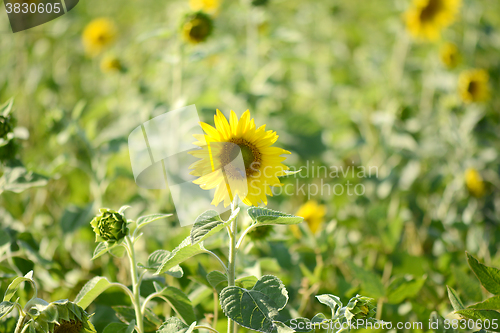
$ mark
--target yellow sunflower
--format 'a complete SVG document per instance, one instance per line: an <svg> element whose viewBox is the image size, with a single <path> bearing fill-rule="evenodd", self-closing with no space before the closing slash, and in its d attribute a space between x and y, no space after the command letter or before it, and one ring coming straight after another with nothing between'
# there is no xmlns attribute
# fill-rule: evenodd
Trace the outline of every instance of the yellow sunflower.
<svg viewBox="0 0 500 333"><path fill-rule="evenodd" d="M318 202L314 200L310 200L302 205L297 212L296 215L304 218L304 221L307 223L310 230L314 234L319 230L321 226L324 221L324 218L326 214L326 206L318 204ZM300 235L298 226L292 226L292 231L295 236L299 237Z"/></svg>
<svg viewBox="0 0 500 333"><path fill-rule="evenodd" d="M459 51L456 45L452 43L446 43L441 47L440 52L440 57L442 62L447 68L452 69L456 67L459 64L460 60L460 56Z"/></svg>
<svg viewBox="0 0 500 333"><path fill-rule="evenodd" d="M201 11L205 12L209 14L215 14L218 12L221 2L220 0L189 0L189 4L190 8L194 11Z"/></svg>
<svg viewBox="0 0 500 333"><path fill-rule="evenodd" d="M103 73L118 72L122 71L123 70L123 66L120 61L117 57L108 55L101 60L100 64L100 68Z"/></svg>
<svg viewBox="0 0 500 333"><path fill-rule="evenodd" d="M476 169L472 168L468 168L465 173L465 181L467 188L472 195L476 197L482 197L485 193L485 185L483 179L480 174Z"/></svg>
<svg viewBox="0 0 500 333"><path fill-rule="evenodd" d="M489 77L488 73L484 70L480 69L473 69L461 73L459 78L458 85L459 92L462 99L465 103L477 102L486 101L489 97L490 94L488 85Z"/></svg>
<svg viewBox="0 0 500 333"><path fill-rule="evenodd" d="M193 14L185 16L184 22L182 26L182 35L185 40L193 44L197 44L205 41L209 37L212 32L213 28L213 24L212 19L207 15L202 12L198 12Z"/></svg>
<svg viewBox="0 0 500 333"><path fill-rule="evenodd" d="M197 140L194 144L202 148L189 153L200 159L190 166L191 174L198 177L193 182L205 190L216 189L212 204L216 206L222 202L226 208L237 194L245 204L256 206L261 202L267 205L267 195L272 196L271 187L282 186L278 177L283 176L289 168L281 163L287 158L280 155L291 153L283 149L271 146L278 140L278 135L272 130L266 130L266 124L257 128L248 110L244 112L239 121L235 113L231 111L229 122L218 109L214 119L215 128L205 123L200 123L206 135L194 135Z"/></svg>
<svg viewBox="0 0 500 333"><path fill-rule="evenodd" d="M440 35L441 30L453 23L458 12L462 0L414 0L412 6L405 14L407 28L412 35L417 38L429 40L436 40Z"/></svg>
<svg viewBox="0 0 500 333"><path fill-rule="evenodd" d="M82 35L82 40L86 51L89 55L94 56L98 54L115 41L117 33L117 29L113 21L107 18L97 18L90 22L85 28Z"/></svg>

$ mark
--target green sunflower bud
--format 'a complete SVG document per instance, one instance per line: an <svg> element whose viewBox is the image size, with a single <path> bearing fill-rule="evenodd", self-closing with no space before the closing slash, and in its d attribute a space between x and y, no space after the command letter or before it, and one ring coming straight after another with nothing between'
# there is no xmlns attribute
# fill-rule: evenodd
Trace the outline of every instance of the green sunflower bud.
<svg viewBox="0 0 500 333"><path fill-rule="evenodd" d="M13 131L13 122L11 117L10 116L6 116L0 115L0 138L3 139L7 139L7 134Z"/></svg>
<svg viewBox="0 0 500 333"><path fill-rule="evenodd" d="M96 330L90 321L90 317L81 307L74 303L67 300L60 300L52 303L48 303L40 299L36 299L29 302L26 309L27 316L23 324L23 328L21 331L33 333L96 333Z"/></svg>
<svg viewBox="0 0 500 333"><path fill-rule="evenodd" d="M345 308L344 317L349 321L355 321L359 319L369 319L375 317L375 311L376 307L374 303L374 299L359 295L354 296L356 297L351 298L349 302Z"/></svg>
<svg viewBox="0 0 500 333"><path fill-rule="evenodd" d="M255 228L248 233L247 235L253 240L259 240L265 239L270 235L273 230L273 226L271 225L263 225L265 226L260 226Z"/></svg>
<svg viewBox="0 0 500 333"><path fill-rule="evenodd" d="M126 236L128 235L129 231L126 220L122 214L116 211L108 209L102 208L99 215L98 215L91 221L91 225L96 235L96 242L103 242L114 243L122 240Z"/></svg>
<svg viewBox="0 0 500 333"><path fill-rule="evenodd" d="M199 12L185 16L182 27L182 32L183 38L187 41L191 43L196 44L203 42L209 37L212 32L213 28L213 23L211 18L206 14L202 12Z"/></svg>

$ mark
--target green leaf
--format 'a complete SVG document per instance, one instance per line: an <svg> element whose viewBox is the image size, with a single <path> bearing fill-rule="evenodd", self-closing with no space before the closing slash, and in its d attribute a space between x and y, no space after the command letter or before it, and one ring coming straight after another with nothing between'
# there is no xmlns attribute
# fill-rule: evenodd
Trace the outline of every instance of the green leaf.
<svg viewBox="0 0 500 333"><path fill-rule="evenodd" d="M155 273L156 275L164 273L174 267L188 259L192 257L205 251L200 244L191 244L191 238L189 235L179 246L175 248L169 256L164 259L160 266Z"/></svg>
<svg viewBox="0 0 500 333"><path fill-rule="evenodd" d="M463 303L459 297L454 289L448 286L447 285L448 295L448 296L452 305L452 306L455 311L465 309L465 307Z"/></svg>
<svg viewBox="0 0 500 333"><path fill-rule="evenodd" d="M392 280L387 289L387 302L390 304L398 304L402 303L405 299L413 297L420 291L425 282L425 278L421 278L405 277L401 276L396 278Z"/></svg>
<svg viewBox="0 0 500 333"><path fill-rule="evenodd" d="M260 207L251 207L247 211L252 220L256 223L260 225L289 225L301 223L303 221L303 217L296 216L287 214L269 209Z"/></svg>
<svg viewBox="0 0 500 333"><path fill-rule="evenodd" d="M235 280L235 285L241 288L248 289L250 289L254 287L258 280L255 276L247 276Z"/></svg>
<svg viewBox="0 0 500 333"><path fill-rule="evenodd" d="M11 97L9 100L0 106L0 115L7 117L10 113L12 109L14 98Z"/></svg>
<svg viewBox="0 0 500 333"><path fill-rule="evenodd" d="M235 219L239 212L240 208L239 207L234 211L233 211L230 217L227 221L222 220L218 213L214 210L210 210L206 211L199 216L196 220L192 228L190 236L191 238L191 243L195 244L200 242L215 234L227 226Z"/></svg>
<svg viewBox="0 0 500 333"><path fill-rule="evenodd" d="M500 313L496 311L492 310L482 310L468 309L459 310L454 312L465 318L475 320L481 320L485 322L484 325L489 325L489 327L484 329L488 331L500 332L500 326L495 327L494 323L500 323Z"/></svg>
<svg viewBox="0 0 500 333"><path fill-rule="evenodd" d="M112 283L108 281L106 277L95 277L87 282L83 287L77 296L74 302L85 310L99 295L112 286Z"/></svg>
<svg viewBox="0 0 500 333"><path fill-rule="evenodd" d="M16 193L20 193L30 188L34 187L45 186L47 182L48 178L44 176L29 171L24 167L20 161L10 161L9 164L5 165L3 175L0 179L0 193L4 191L10 191Z"/></svg>
<svg viewBox="0 0 500 333"><path fill-rule="evenodd" d="M137 225L136 230L138 230L142 228L148 224L160 219L172 216L172 214L154 214L150 215L141 217L136 221Z"/></svg>
<svg viewBox="0 0 500 333"><path fill-rule="evenodd" d="M167 259L171 254L171 252L166 250L157 250L152 253L149 257L146 265L138 264L139 267L146 269L150 271L155 272L159 269L163 261ZM180 278L183 276L183 272L182 268L178 265L177 265L164 272L165 273L172 276L176 278Z"/></svg>
<svg viewBox="0 0 500 333"><path fill-rule="evenodd" d="M372 297L377 298L383 297L385 294L385 289L383 284L379 276L370 271L364 269L356 265L352 261L348 261L347 263L357 279L360 281L365 294Z"/></svg>
<svg viewBox="0 0 500 333"><path fill-rule="evenodd" d="M117 243L110 245L106 242L99 242L96 247L94 251L93 256L91 260L94 260L111 250L116 247L121 245Z"/></svg>
<svg viewBox="0 0 500 333"><path fill-rule="evenodd" d="M221 293L219 292L228 285L228 279L226 275L221 272L217 271L212 271L207 274L206 278L210 285L215 289L216 289L217 293Z"/></svg>
<svg viewBox="0 0 500 333"><path fill-rule="evenodd" d="M104 328L103 333L131 333L134 331L135 327L135 320L129 323L131 324L117 323L111 323Z"/></svg>
<svg viewBox="0 0 500 333"><path fill-rule="evenodd" d="M339 297L329 294L324 294L322 295L317 295L316 297L320 303L327 305L332 311L333 314L336 308L336 307L341 308L343 305Z"/></svg>
<svg viewBox="0 0 500 333"><path fill-rule="evenodd" d="M13 309L15 305L15 303L14 303L6 301L0 303L0 320L10 313Z"/></svg>
<svg viewBox="0 0 500 333"><path fill-rule="evenodd" d="M14 295L17 291L19 287L22 282L30 282L35 289L36 289L36 287L35 283L32 279L33 273L33 271L29 271L24 277L18 277L14 279L8 287L4 295L3 302L10 301Z"/></svg>
<svg viewBox="0 0 500 333"><path fill-rule="evenodd" d="M179 289L174 287L168 286L157 293L159 294L168 300L172 307L181 318L185 320L186 323L190 323L195 322L196 318L191 301L186 295L186 294Z"/></svg>
<svg viewBox="0 0 500 333"><path fill-rule="evenodd" d="M500 296L494 296L484 301L474 304L468 306L467 309L486 310L500 310Z"/></svg>
<svg viewBox="0 0 500 333"><path fill-rule="evenodd" d="M179 319L175 317L170 317L164 322L160 328L156 333L189 333L193 332L195 325L196 327L196 322L194 322L189 326L187 325Z"/></svg>
<svg viewBox="0 0 500 333"><path fill-rule="evenodd" d="M224 288L220 294L220 298L221 306L226 316L232 319L242 326L247 328L266 333L279 331L287 332L287 327L283 324L278 324L275 320L279 313L279 310L283 309L288 300L288 294L284 286L280 280L273 276L267 275L258 280L254 287L250 290L234 286Z"/></svg>
<svg viewBox="0 0 500 333"><path fill-rule="evenodd" d="M467 300L478 302L482 299L482 293L480 284L478 284L476 279L470 275L461 270L457 266L452 266L451 271L454 276L456 280L457 284L460 288L462 296Z"/></svg>
<svg viewBox="0 0 500 333"><path fill-rule="evenodd" d="M135 311L133 307L125 306L112 306L112 308L116 313L116 315L123 323L128 324L132 322L136 319ZM161 325L161 321L158 317L153 311L146 307L146 311L144 317L144 327L145 331L155 331Z"/></svg>
<svg viewBox="0 0 500 333"><path fill-rule="evenodd" d="M486 266L486 265L482 264L476 259L471 255L467 252L467 257L469 265L476 275L480 282L486 290L495 295L500 295L500 270L496 268Z"/></svg>

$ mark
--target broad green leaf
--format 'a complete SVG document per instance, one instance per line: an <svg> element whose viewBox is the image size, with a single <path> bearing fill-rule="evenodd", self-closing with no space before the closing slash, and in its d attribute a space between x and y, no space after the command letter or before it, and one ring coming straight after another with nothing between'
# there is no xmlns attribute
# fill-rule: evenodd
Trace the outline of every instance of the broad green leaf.
<svg viewBox="0 0 500 333"><path fill-rule="evenodd" d="M158 292L159 294L168 300L172 307L180 317L184 319L186 323L193 323L196 319L191 301L186 295L186 294L179 289L174 287L169 286Z"/></svg>
<svg viewBox="0 0 500 333"><path fill-rule="evenodd" d="M133 307L123 306L112 306L112 308L116 313L116 315L123 323L128 324L132 322L136 319L135 311ZM144 317L144 327L145 331L154 331L160 326L162 322L154 312L147 307Z"/></svg>
<svg viewBox="0 0 500 333"><path fill-rule="evenodd" d="M255 276L247 276L235 280L235 285L241 288L248 289L250 289L254 287L258 280Z"/></svg>
<svg viewBox="0 0 500 333"><path fill-rule="evenodd" d="M328 320L324 314L323 313L319 313L315 315L311 320L311 322L316 323L320 323L324 321Z"/></svg>
<svg viewBox="0 0 500 333"><path fill-rule="evenodd" d="M156 333L189 333L193 332L195 325L196 327L196 322L194 322L189 326L187 325L178 318L174 317L170 317L165 321Z"/></svg>
<svg viewBox="0 0 500 333"><path fill-rule="evenodd" d="M219 293L224 288L228 285L228 279L226 275L221 272L217 271L212 271L207 274L206 278L210 285Z"/></svg>
<svg viewBox="0 0 500 333"><path fill-rule="evenodd" d="M154 214L150 215L141 217L136 221L137 225L136 230L138 230L142 228L148 224L160 219L172 216L172 214Z"/></svg>
<svg viewBox="0 0 500 333"><path fill-rule="evenodd" d="M332 311L333 314L336 308L336 307L341 308L343 305L339 297L329 294L324 294L322 295L317 295L316 297L320 303L327 305Z"/></svg>
<svg viewBox="0 0 500 333"><path fill-rule="evenodd" d="M248 209L248 213L252 220L260 225L289 225L301 223L303 221L303 217L296 216L287 214L269 209L260 207L252 207Z"/></svg>
<svg viewBox="0 0 500 333"><path fill-rule="evenodd" d="M13 309L15 305L15 303L14 303L6 301L0 303L0 320L10 313Z"/></svg>
<svg viewBox="0 0 500 333"><path fill-rule="evenodd" d="M99 295L112 286L112 283L108 281L106 277L95 277L87 282L83 287L77 296L74 302L85 310Z"/></svg>
<svg viewBox="0 0 500 333"><path fill-rule="evenodd" d="M459 310L454 312L465 318L475 320L482 320L485 326L484 328L488 331L500 332L500 324L495 329L495 325L492 323L500 323L500 313L496 311L492 310L482 310L468 309ZM486 325L490 325L487 329Z"/></svg>
<svg viewBox="0 0 500 333"><path fill-rule="evenodd" d="M452 306L455 311L464 309L465 307L463 303L459 297L454 289L448 286L447 285L448 295L448 296L452 305Z"/></svg>
<svg viewBox="0 0 500 333"><path fill-rule="evenodd" d="M134 331L135 327L135 320L129 323L131 324L117 323L111 323L104 328L103 333L131 333Z"/></svg>
<svg viewBox="0 0 500 333"><path fill-rule="evenodd" d="M496 268L486 266L486 265L482 264L476 259L471 255L467 252L467 257L469 265L476 275L485 289L491 293L495 295L500 295L500 270Z"/></svg>
<svg viewBox="0 0 500 333"><path fill-rule="evenodd" d="M94 251L93 256L91 260L94 260L106 253L110 248L117 245L116 243L111 246L108 246L107 242L99 242L96 247Z"/></svg>
<svg viewBox="0 0 500 333"><path fill-rule="evenodd" d="M468 306L467 309L486 310L500 310L500 296L494 296L490 298L485 300L485 301L474 304Z"/></svg>
<svg viewBox="0 0 500 333"><path fill-rule="evenodd" d="M238 207L231 215L227 221L222 220L218 213L213 210L209 210L201 214L196 220L191 230L190 236L192 245L200 242L215 234L227 226L235 219L239 212L240 208Z"/></svg>
<svg viewBox="0 0 500 333"><path fill-rule="evenodd" d="M11 160L4 166L3 170L4 172L2 177L0 177L0 193L3 191L9 191L17 193L20 193L30 188L34 187L45 186L47 182L48 178L44 176L29 171L24 167L20 161Z"/></svg>
<svg viewBox="0 0 500 333"><path fill-rule="evenodd" d="M14 279L8 287L4 295L3 301L6 302L6 301L10 301L14 295L17 291L19 287L22 282L30 282L35 288L35 283L32 279L33 273L33 271L28 272L24 277L18 277Z"/></svg>
<svg viewBox="0 0 500 333"><path fill-rule="evenodd" d="M159 269L163 261L167 259L171 254L171 252L166 250L157 250L151 254L148 258L147 265L138 264L139 267L155 272ZM165 273L177 278L181 278L183 275L183 270L178 264L167 271Z"/></svg>
<svg viewBox="0 0 500 333"><path fill-rule="evenodd" d="M372 272L358 266L351 261L348 261L347 263L357 279L360 281L365 294L372 297L377 298L383 297L385 294L385 289L380 277Z"/></svg>
<svg viewBox="0 0 500 333"><path fill-rule="evenodd" d="M249 290L235 286L227 287L222 290L220 294L220 300L221 306L226 316L232 319L242 326L247 328L266 333L270 333L279 331L287 332L284 324L278 324L275 320L278 315L280 310L285 306L288 300L287 292L284 286L280 280L273 276L263 276L255 285L251 290Z"/></svg>
<svg viewBox="0 0 500 333"><path fill-rule="evenodd" d="M188 259L196 255L204 252L204 250L200 244L191 244L191 238L189 235L179 246L175 248L169 256L164 259L160 266L155 273L156 275L164 273L174 267L178 265Z"/></svg>
<svg viewBox="0 0 500 333"><path fill-rule="evenodd" d="M401 276L396 278L392 280L387 289L387 302L390 304L399 304L403 302L407 298L415 297L425 283L425 278L418 278L416 279L412 277L410 278Z"/></svg>

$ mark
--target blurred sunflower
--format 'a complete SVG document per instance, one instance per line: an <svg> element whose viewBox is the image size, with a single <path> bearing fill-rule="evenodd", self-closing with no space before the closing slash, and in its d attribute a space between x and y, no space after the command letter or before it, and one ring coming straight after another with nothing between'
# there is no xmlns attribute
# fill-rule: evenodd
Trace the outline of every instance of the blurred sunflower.
<svg viewBox="0 0 500 333"><path fill-rule="evenodd" d="M488 73L484 70L480 69L473 69L461 73L459 78L458 85L459 92L462 99L466 103L486 101L489 97L489 87L488 85L489 77Z"/></svg>
<svg viewBox="0 0 500 333"><path fill-rule="evenodd" d="M485 193L485 184L480 174L476 169L472 168L468 168L465 173L465 181L467 188L472 195L479 198L483 196Z"/></svg>
<svg viewBox="0 0 500 333"><path fill-rule="evenodd" d="M82 40L86 51L89 55L94 56L98 54L115 41L117 33L117 29L113 21L107 18L97 18L90 22L85 28L82 35Z"/></svg>
<svg viewBox="0 0 500 333"><path fill-rule="evenodd" d="M319 205L317 201L313 200L309 200L309 201L302 205L297 212L296 215L304 218L304 220L307 224L312 233L315 234L319 230L321 226L324 221L324 218L326 214L326 205ZM296 237L300 237L299 227L296 225L292 225L292 232Z"/></svg>
<svg viewBox="0 0 500 333"><path fill-rule="evenodd" d="M110 56L108 55L102 59L100 63L100 67L101 71L105 73L114 72L118 71L119 72L123 70L124 68L122 64L118 58L114 56Z"/></svg>
<svg viewBox="0 0 500 333"><path fill-rule="evenodd" d="M460 60L460 56L458 48L455 44L451 43L448 42L443 45L440 50L440 57L442 62L447 68L452 69L456 67L459 64Z"/></svg>
<svg viewBox="0 0 500 333"><path fill-rule="evenodd" d="M205 12L209 14L216 14L220 8L221 0L189 0L189 4L190 8L194 11L201 11Z"/></svg>
<svg viewBox="0 0 500 333"><path fill-rule="evenodd" d="M405 14L407 28L414 37L429 40L434 40L438 38L442 29L450 25L454 20L458 12L462 0L414 0L412 6Z"/></svg>
<svg viewBox="0 0 500 333"><path fill-rule="evenodd" d="M222 202L226 208L237 194L245 204L256 206L261 202L267 205L267 195L272 196L271 186L282 186L278 177L285 175L288 167L280 163L287 158L280 155L291 153L281 148L271 146L279 139L275 131L265 129L266 125L256 128L254 120L250 118L250 111L245 111L239 120L233 110L231 111L229 122L218 109L214 118L215 128L205 123L200 123L206 135L195 135L197 145L202 148L189 153L200 159L190 166L191 174L198 177L194 182L203 189L208 190L216 188L212 204L216 206ZM241 154L242 158L242 165L232 162Z"/></svg>
<svg viewBox="0 0 500 333"><path fill-rule="evenodd" d="M206 40L210 35L213 29L213 25L212 20L209 16L201 12L197 12L186 17L182 26L182 35L185 40L193 44L197 44L202 42Z"/></svg>

